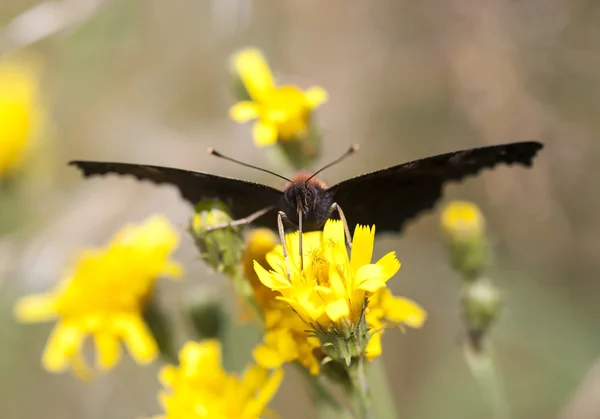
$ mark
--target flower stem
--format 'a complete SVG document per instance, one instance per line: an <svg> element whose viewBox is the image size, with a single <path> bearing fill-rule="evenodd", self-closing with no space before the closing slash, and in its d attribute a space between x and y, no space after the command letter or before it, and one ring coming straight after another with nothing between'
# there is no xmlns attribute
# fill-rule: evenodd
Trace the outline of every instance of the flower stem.
<svg viewBox="0 0 600 419"><path fill-rule="evenodd" d="M352 383L352 398L354 402L359 419L371 419L373 418L371 394L367 377L365 371L364 363L366 362L362 356L347 369Z"/></svg>
<svg viewBox="0 0 600 419"><path fill-rule="evenodd" d="M388 378L385 371L383 359L379 358L376 358L369 363L367 374L371 388L372 399L374 414L378 419L395 419L399 417L392 393L389 384Z"/></svg>
<svg viewBox="0 0 600 419"><path fill-rule="evenodd" d="M509 406L501 384L500 376L495 366L492 358L488 350L476 348L467 341L464 345L464 352L467 363L474 377L484 394L488 399L491 408L493 412L493 418L498 419L510 419Z"/></svg>
<svg viewBox="0 0 600 419"><path fill-rule="evenodd" d="M296 364L299 370L305 378L312 400L314 401L318 416L321 419L339 418L344 419L353 419L354 417L349 411L345 409L323 384L318 377L311 375L309 371L303 366L299 364Z"/></svg>

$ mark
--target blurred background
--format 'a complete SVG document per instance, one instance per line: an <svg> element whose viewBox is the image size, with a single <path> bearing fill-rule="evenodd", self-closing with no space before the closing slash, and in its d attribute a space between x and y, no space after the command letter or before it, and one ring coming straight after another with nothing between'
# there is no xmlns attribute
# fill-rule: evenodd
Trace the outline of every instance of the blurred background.
<svg viewBox="0 0 600 419"><path fill-rule="evenodd" d="M490 274L504 293L507 308L491 337L514 418L600 418L600 282L600 194L597 187L600 176L600 3L589 0L470 1L458 0L420 2L401 0L358 1L146 0L3 0L0 6L0 52L25 51L39 70L44 120L26 165L0 191L0 418L133 418L158 413L156 365L140 368L127 358L112 372L86 385L67 375L51 375L42 370L39 360L52 324L20 325L12 317L12 306L19 296L52 288L81 248L103 245L122 225L161 211L184 230L191 210L174 189L114 178L85 180L65 162L74 159L108 160L166 165L230 176L281 186L277 178L212 158L205 153L208 146L252 164L269 167L264 153L253 145L250 126L231 122L227 113L234 100L227 70L230 53L249 45L263 49L278 79L301 86L320 85L329 92L329 101L318 109L315 120L323 136L321 163L329 162L354 142L362 146L359 154L323 174L328 184L378 168L457 149L513 141L534 140L546 143L532 170L502 168L446 189L446 198L475 200L484 212L496 258ZM423 330L388 331L384 337L384 360L401 418L489 418L489 410L465 364L461 348L457 278L449 266L439 231L439 208L411 224L400 238L382 237L377 241L377 255L396 250L403 267L391 286L394 292L419 301L430 314ZM184 234L176 257L186 266L185 283L163 283L159 297L164 308L177 315L184 290L203 282L217 289L230 289L225 280L199 260L191 238ZM299 377L290 370L272 406L284 418L306 418L313 414Z"/></svg>

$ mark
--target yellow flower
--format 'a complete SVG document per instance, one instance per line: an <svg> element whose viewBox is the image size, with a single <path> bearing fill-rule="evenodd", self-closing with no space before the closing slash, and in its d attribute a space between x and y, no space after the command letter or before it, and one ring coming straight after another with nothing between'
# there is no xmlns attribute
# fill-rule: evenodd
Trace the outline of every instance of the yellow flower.
<svg viewBox="0 0 600 419"><path fill-rule="evenodd" d="M243 265L245 276L253 291L255 300L262 312L268 310L275 300L278 293L264 286L260 281L254 270L254 265L255 261L263 266L267 266L266 255L276 246L277 240L276 236L270 229L264 228L258 228L251 231L246 240L243 261Z"/></svg>
<svg viewBox="0 0 600 419"><path fill-rule="evenodd" d="M420 327L425 320L425 312L415 303L409 300L393 297L386 288L386 282L398 271L400 264L392 251L375 263L371 263L374 240L374 227L357 226L354 234L352 250L349 257L346 247L343 224L338 220L328 220L322 232L303 233L303 269L300 268L299 233L285 235L290 258L289 268L290 274L289 279L281 245L277 247L265 257L272 270L268 271L257 261L254 266L259 279L267 287L280 293L277 299L286 303L305 324L310 326L321 341L323 352L329 353L323 337L332 334L345 338L352 336L359 339L356 350L370 358L380 355L381 351L378 340L383 327L404 324L413 327ZM372 346L367 348L366 341ZM376 340L370 340L374 335ZM358 355L353 352L350 356Z"/></svg>
<svg viewBox="0 0 600 419"><path fill-rule="evenodd" d="M279 369L271 372L262 367L255 365L248 367L241 376L226 374L221 365L221 346L219 341L210 339L198 343L194 342L187 342L180 352L180 366L170 365L163 368L159 376L162 383L168 390L160 393L159 399L165 413L155 419L258 419L266 410L266 406L276 392L283 377L283 370Z"/></svg>
<svg viewBox="0 0 600 419"><path fill-rule="evenodd" d="M4 59L0 59L0 177L17 169L28 149L37 132L42 119L42 114L38 103L39 83L38 73L33 65L29 62Z"/></svg>
<svg viewBox="0 0 600 419"><path fill-rule="evenodd" d="M96 345L96 365L101 370L107 370L116 365L120 357L120 341L124 343L135 360L143 364L153 361L158 354L157 344L142 316L145 303L151 295L156 279L161 275L176 277L181 276L181 267L168 257L178 245L179 234L167 219L161 216L153 216L140 225L128 225L118 232L106 249L92 249L82 252L75 265L54 290L46 293L24 297L15 305L15 313L18 319L24 322L36 322L58 319L43 354L42 363L49 372L60 372L70 367L83 379L90 373L80 353L85 339L92 335Z"/></svg>
<svg viewBox="0 0 600 419"><path fill-rule="evenodd" d="M235 54L232 61L235 74L239 76L251 100L239 101L230 110L230 117L235 121L241 123L256 119L253 130L253 136L256 144L262 146L274 144L279 140L290 140L304 137L308 132L308 123L312 110L327 100L327 93L321 87L312 87L304 92L296 86L291 85L277 86L270 69L264 57L257 49L249 48Z"/></svg>
<svg viewBox="0 0 600 419"><path fill-rule="evenodd" d="M474 203L463 201L454 201L445 206L442 213L441 223L442 229L447 236L458 239L464 238L468 238L481 235L485 227L485 220L479 208Z"/></svg>
<svg viewBox="0 0 600 419"><path fill-rule="evenodd" d="M271 369L280 367L285 363L297 360L309 370L314 375L318 374L320 361L314 352L320 352L320 343L317 338L309 336L306 330L306 325L296 314L288 304L276 298L279 293L268 288L261 283L254 269L254 261L267 268L266 255L275 248L277 241L275 234L270 229L255 229L249 235L246 242L246 248L244 256L244 270L246 278L252 288L254 297L264 319L265 336L262 344L256 347L253 353L256 362L263 367Z"/></svg>
<svg viewBox="0 0 600 419"><path fill-rule="evenodd" d="M485 232L485 219L479 208L472 202L456 201L450 203L443 209L441 219L441 227L445 237L452 266L463 275L463 279L467 281L474 281L488 265L490 257Z"/></svg>
<svg viewBox="0 0 600 419"><path fill-rule="evenodd" d="M329 220L322 231L303 234L304 260L304 269L300 272L299 241L299 233L286 234L286 243L292 262L290 268L291 277L288 281L282 248L279 246L266 257L273 271L268 271L258 264L254 265L260 280L265 286L281 293L281 299L289 303L307 324L327 327L346 319L351 323L355 323L361 314L367 293L371 294L386 286L386 282L399 270L400 264L394 252L390 252L374 264L371 264L374 236L374 229L358 225L354 234L352 251L349 259L344 238L344 231L342 222L338 220Z"/></svg>

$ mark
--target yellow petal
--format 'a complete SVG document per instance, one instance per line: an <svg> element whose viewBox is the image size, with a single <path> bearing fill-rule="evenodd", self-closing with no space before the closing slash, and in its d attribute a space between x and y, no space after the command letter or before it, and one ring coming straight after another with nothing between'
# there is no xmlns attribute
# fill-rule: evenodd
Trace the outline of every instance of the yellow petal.
<svg viewBox="0 0 600 419"><path fill-rule="evenodd" d="M249 101L240 101L233 105L229 110L229 115L231 119L237 122L242 123L258 118L259 114L259 108L257 104L253 102Z"/></svg>
<svg viewBox="0 0 600 419"><path fill-rule="evenodd" d="M112 368L118 363L121 354L119 341L117 337L111 333L104 331L95 334L96 352L96 361L97 365L100 370L107 370Z"/></svg>
<svg viewBox="0 0 600 419"><path fill-rule="evenodd" d="M353 237L350 262L352 271L356 272L360 266L370 264L374 245L375 229L375 225L371 228L368 226L357 225L355 229Z"/></svg>
<svg viewBox="0 0 600 419"><path fill-rule="evenodd" d="M86 361L81 353L77 352L71 360L71 370L75 377L82 381L87 382L91 381L94 377L93 371Z"/></svg>
<svg viewBox="0 0 600 419"><path fill-rule="evenodd" d="M264 116L266 120L274 125L281 124L285 122L285 121L289 119L289 114L286 110L282 109L273 108L269 108Z"/></svg>
<svg viewBox="0 0 600 419"><path fill-rule="evenodd" d="M386 283L383 281L379 279L366 279L368 280L362 282L359 288L362 290L373 293L382 288L386 287Z"/></svg>
<svg viewBox="0 0 600 419"><path fill-rule="evenodd" d="M285 276L272 272L270 272L263 268L259 263L255 261L254 266L255 271L261 283L265 286L273 290L280 290L292 287L289 282Z"/></svg>
<svg viewBox="0 0 600 419"><path fill-rule="evenodd" d="M308 107L312 109L327 101L328 97L327 92L323 88L319 87L311 87L304 92L305 100Z"/></svg>
<svg viewBox="0 0 600 419"><path fill-rule="evenodd" d="M372 334L367 345L366 352L366 358L370 360L381 355L382 353L381 341L382 331L378 331Z"/></svg>
<svg viewBox="0 0 600 419"><path fill-rule="evenodd" d="M336 297L340 298L344 298L347 290L347 285L344 281L343 275L340 274L340 270L338 268L339 265L332 263L329 270L329 280L330 290Z"/></svg>
<svg viewBox="0 0 600 419"><path fill-rule="evenodd" d="M260 391L256 396L256 409L249 409L248 413L249 415L244 417L258 417L272 398L273 398L279 387L283 379L284 373L283 368L279 368L274 370L270 375L263 383L260 387Z"/></svg>
<svg viewBox="0 0 600 419"><path fill-rule="evenodd" d="M244 391L250 393L253 397L247 399L243 405L239 407L240 411L239 416L243 418L251 418L266 417L269 412L265 412L266 406L276 392L283 377L283 369L278 369L270 374L263 368L259 366L254 366L245 373L244 382L242 385ZM255 382L253 386L247 378L249 376L256 376L250 379Z"/></svg>
<svg viewBox="0 0 600 419"><path fill-rule="evenodd" d="M263 367L259 365L252 365L246 369L243 374L242 381L243 387L251 393L260 388L267 379L269 375L268 369Z"/></svg>
<svg viewBox="0 0 600 419"><path fill-rule="evenodd" d="M336 248L345 248L346 245L344 229L343 223L339 220L329 219L326 223L323 230L322 237L323 243L327 250L331 251Z"/></svg>
<svg viewBox="0 0 600 419"><path fill-rule="evenodd" d="M283 357L276 349L268 346L264 344L256 346L253 351L253 357L256 362L263 367L271 369L280 367L285 361Z"/></svg>
<svg viewBox="0 0 600 419"><path fill-rule="evenodd" d="M284 258L281 246L277 246L274 251L268 253L265 257L267 264L272 268L274 272L279 273L285 273L286 269L285 258Z"/></svg>
<svg viewBox="0 0 600 419"><path fill-rule="evenodd" d="M408 299L396 297L386 299L385 305L385 315L386 319L395 323L402 323L414 328L421 328L425 321L428 314L417 304L415 302Z"/></svg>
<svg viewBox="0 0 600 419"><path fill-rule="evenodd" d="M347 302L344 300L338 300L331 303L327 304L326 311L327 316L334 322L338 321L342 318L350 316L349 308Z"/></svg>
<svg viewBox="0 0 600 419"><path fill-rule="evenodd" d="M269 92L275 85L274 79L268 64L260 51L254 48L250 48L237 52L233 57L233 63L234 71L238 74L251 98L256 101L260 102Z"/></svg>
<svg viewBox="0 0 600 419"><path fill-rule="evenodd" d="M161 276L169 277L173 279L179 279L183 274L183 270L182 266L178 263L173 261L168 260L164 262L163 269L162 268Z"/></svg>
<svg viewBox="0 0 600 419"><path fill-rule="evenodd" d="M167 365L159 370L159 381L163 387L171 387L174 385L177 375L177 368L173 365Z"/></svg>
<svg viewBox="0 0 600 419"><path fill-rule="evenodd" d="M389 280L393 276L397 273L400 268L401 264L396 257L395 252L390 252L383 256L380 260L376 262L376 265L382 267L382 279L385 281Z"/></svg>
<svg viewBox="0 0 600 419"><path fill-rule="evenodd" d="M182 367L186 374L192 375L201 371L205 376L210 377L221 372L221 343L215 339L206 339L199 343L191 341L186 343L181 350L179 355Z"/></svg>
<svg viewBox="0 0 600 419"><path fill-rule="evenodd" d="M136 315L130 315L126 316L120 316L115 322L115 327L118 331L132 357L137 363L146 364L155 360L159 353L158 347L148 327L140 317Z"/></svg>
<svg viewBox="0 0 600 419"><path fill-rule="evenodd" d="M370 264L368 265L363 265L357 270L356 275L357 289L366 290L364 291L374 292L383 287L385 287L385 268L382 266L374 264Z"/></svg>
<svg viewBox="0 0 600 419"><path fill-rule="evenodd" d="M51 334L46 346L42 359L42 363L45 369L51 372L59 372L64 370L70 365L71 361L80 349L85 337L85 332L76 323L64 321L57 324Z"/></svg>
<svg viewBox="0 0 600 419"><path fill-rule="evenodd" d="M38 322L51 320L57 317L56 308L56 296L51 293L46 293L42 294L34 295L23 297L17 302L14 308L15 315L20 322Z"/></svg>
<svg viewBox="0 0 600 419"><path fill-rule="evenodd" d="M262 121L257 121L253 127L253 137L256 145L261 146L265 146L274 144L277 142L278 132L277 127L271 124L266 123Z"/></svg>

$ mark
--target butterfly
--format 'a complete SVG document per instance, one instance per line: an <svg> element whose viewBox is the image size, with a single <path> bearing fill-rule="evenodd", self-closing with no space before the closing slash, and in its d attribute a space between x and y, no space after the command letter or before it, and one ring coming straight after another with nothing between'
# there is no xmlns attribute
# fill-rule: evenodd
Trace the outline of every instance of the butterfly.
<svg viewBox="0 0 600 419"><path fill-rule="evenodd" d="M429 157L386 168L351 178L329 187L315 175L356 151L357 147L353 146L341 157L314 174L302 172L290 179L264 169L259 169L285 179L287 183L281 190L262 184L200 172L166 167L139 164L87 161L73 161L68 164L79 167L85 177L111 174L128 175L157 184L168 184L176 186L184 199L193 205L205 199L218 199L227 205L234 220L227 225L250 225L278 230L282 237L284 228L307 232L321 229L328 218L339 217L344 221L347 236L357 224L376 225L377 232L400 232L407 222L427 210L432 209L442 196L444 185L449 182L460 181L467 177L477 175L482 169L490 169L499 164L531 166L534 158L544 145L538 142L518 142L461 150ZM224 156L213 150L212 154L250 167L257 168Z"/></svg>

